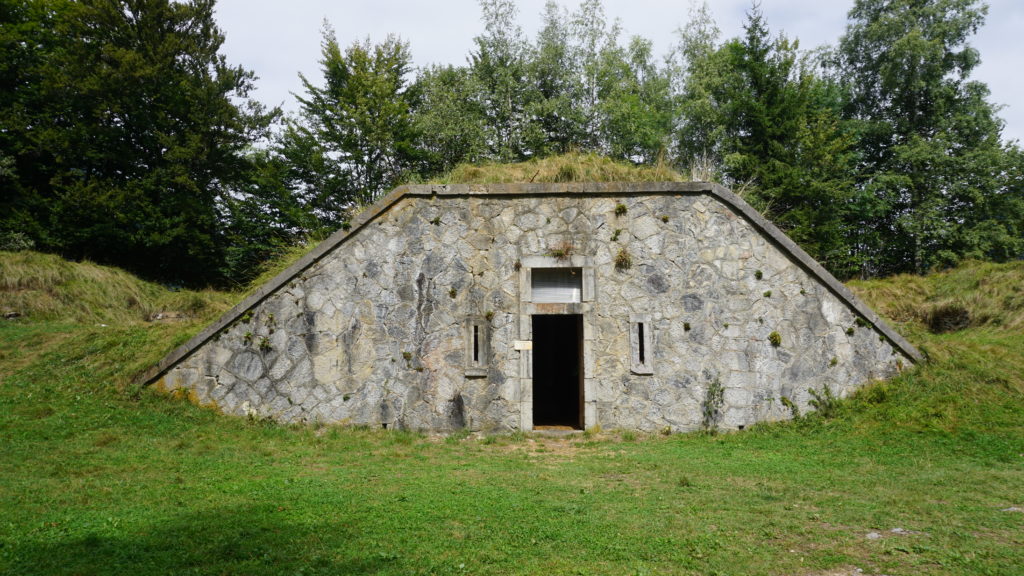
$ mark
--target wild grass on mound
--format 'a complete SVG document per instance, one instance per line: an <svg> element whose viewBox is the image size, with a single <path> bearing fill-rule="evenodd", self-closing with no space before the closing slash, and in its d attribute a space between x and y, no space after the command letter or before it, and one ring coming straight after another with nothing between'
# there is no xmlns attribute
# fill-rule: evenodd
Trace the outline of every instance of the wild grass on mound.
<svg viewBox="0 0 1024 576"><path fill-rule="evenodd" d="M321 239L317 238L308 238L303 242L290 246L282 250L273 258L264 263L261 270L258 275L249 282L246 292L251 292L261 287L267 282L289 267L312 250L320 243Z"/></svg>
<svg viewBox="0 0 1024 576"><path fill-rule="evenodd" d="M928 362L897 378L864 387L849 406L864 412L857 420L861 426L933 430L986 438L992 429L1024 437L1024 290L1024 262L1001 264L970 262L957 268L926 276L902 275L886 279L850 282L850 287L874 309L889 320L927 356Z"/></svg>
<svg viewBox="0 0 1024 576"><path fill-rule="evenodd" d="M38 320L52 320L68 322L116 324L167 319L210 319L230 308L237 296L215 291L172 290L155 283L144 281L121 269L84 262L70 262L57 256L29 251L0 252L0 313L6 316L20 316Z"/></svg>
<svg viewBox="0 0 1024 576"><path fill-rule="evenodd" d="M985 327L1012 330L1024 330L1024 292L1021 282L1024 277L1024 261L1001 264L978 262L968 262L956 268L926 276L904 275L878 280L850 282L850 287L870 304L877 312L901 325L913 330L927 330L934 333L951 332L970 327Z"/></svg>
<svg viewBox="0 0 1024 576"><path fill-rule="evenodd" d="M530 160L522 163L508 164L493 163L481 165L462 164L456 167L449 173L431 182L438 184L538 183L585 182L599 182L688 181L683 176L666 165L638 166L594 154L569 153L563 155Z"/></svg>

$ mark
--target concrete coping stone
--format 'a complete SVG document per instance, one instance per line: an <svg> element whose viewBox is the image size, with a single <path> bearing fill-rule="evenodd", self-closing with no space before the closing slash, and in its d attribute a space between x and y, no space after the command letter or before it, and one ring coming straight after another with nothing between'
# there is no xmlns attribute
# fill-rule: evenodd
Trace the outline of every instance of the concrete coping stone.
<svg viewBox="0 0 1024 576"><path fill-rule="evenodd" d="M350 223L350 227L336 231L312 250L251 294L185 343L172 351L158 363L138 376L136 382L145 385L155 382L178 363L235 321L303 272L314 265L351 237L381 216L406 197L450 196L455 197L486 196L496 197L561 196L569 195L592 196L624 196L646 194L668 194L707 195L719 201L744 218L780 249L885 337L897 349L915 362L921 362L924 358L918 350L885 322L844 285L779 229L736 194L719 184L704 182L570 182L566 183L513 183L437 185L431 184L399 186L359 213Z"/></svg>

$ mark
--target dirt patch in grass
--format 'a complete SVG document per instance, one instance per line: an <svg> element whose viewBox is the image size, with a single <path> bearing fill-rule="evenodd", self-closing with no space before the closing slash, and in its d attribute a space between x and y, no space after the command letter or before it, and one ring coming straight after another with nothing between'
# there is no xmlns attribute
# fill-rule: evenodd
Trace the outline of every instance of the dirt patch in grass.
<svg viewBox="0 0 1024 576"><path fill-rule="evenodd" d="M864 571L858 568L851 566L845 566L842 568L838 568L831 570L826 570L823 572L805 572L802 576L871 576L870 573ZM879 576L884 576L880 574Z"/></svg>

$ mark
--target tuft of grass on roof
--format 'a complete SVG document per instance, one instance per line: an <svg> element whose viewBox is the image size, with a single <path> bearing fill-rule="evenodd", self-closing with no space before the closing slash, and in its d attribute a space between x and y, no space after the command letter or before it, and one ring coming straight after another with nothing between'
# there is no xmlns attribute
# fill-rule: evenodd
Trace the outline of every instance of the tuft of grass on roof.
<svg viewBox="0 0 1024 576"><path fill-rule="evenodd" d="M448 173L432 180L432 184L537 183L587 182L662 182L667 181L680 182L689 180L662 162L654 166L639 166L597 155L575 152L512 164L491 163L481 164L461 164Z"/></svg>
<svg viewBox="0 0 1024 576"><path fill-rule="evenodd" d="M277 254L262 264L259 272L248 284L243 290L247 293L254 292L310 252L320 244L322 238L309 237L304 241L281 249Z"/></svg>

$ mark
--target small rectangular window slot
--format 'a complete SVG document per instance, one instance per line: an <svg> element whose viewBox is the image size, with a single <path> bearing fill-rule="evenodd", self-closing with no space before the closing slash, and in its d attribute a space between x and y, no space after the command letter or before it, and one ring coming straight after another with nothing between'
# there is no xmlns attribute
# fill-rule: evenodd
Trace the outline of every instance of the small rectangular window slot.
<svg viewBox="0 0 1024 576"><path fill-rule="evenodd" d="M649 315L635 315L630 317L629 325L630 359L630 371L635 374L644 375L653 375L653 360L654 352L653 327Z"/></svg>
<svg viewBox="0 0 1024 576"><path fill-rule="evenodd" d="M473 316L466 319L464 324L465 346L465 376L474 378L487 376L487 360L489 353L489 334L490 322L483 316Z"/></svg>
<svg viewBox="0 0 1024 576"><path fill-rule="evenodd" d="M637 323L638 331L638 346L639 364L646 364L645 353L644 330L644 324L641 322Z"/></svg>

